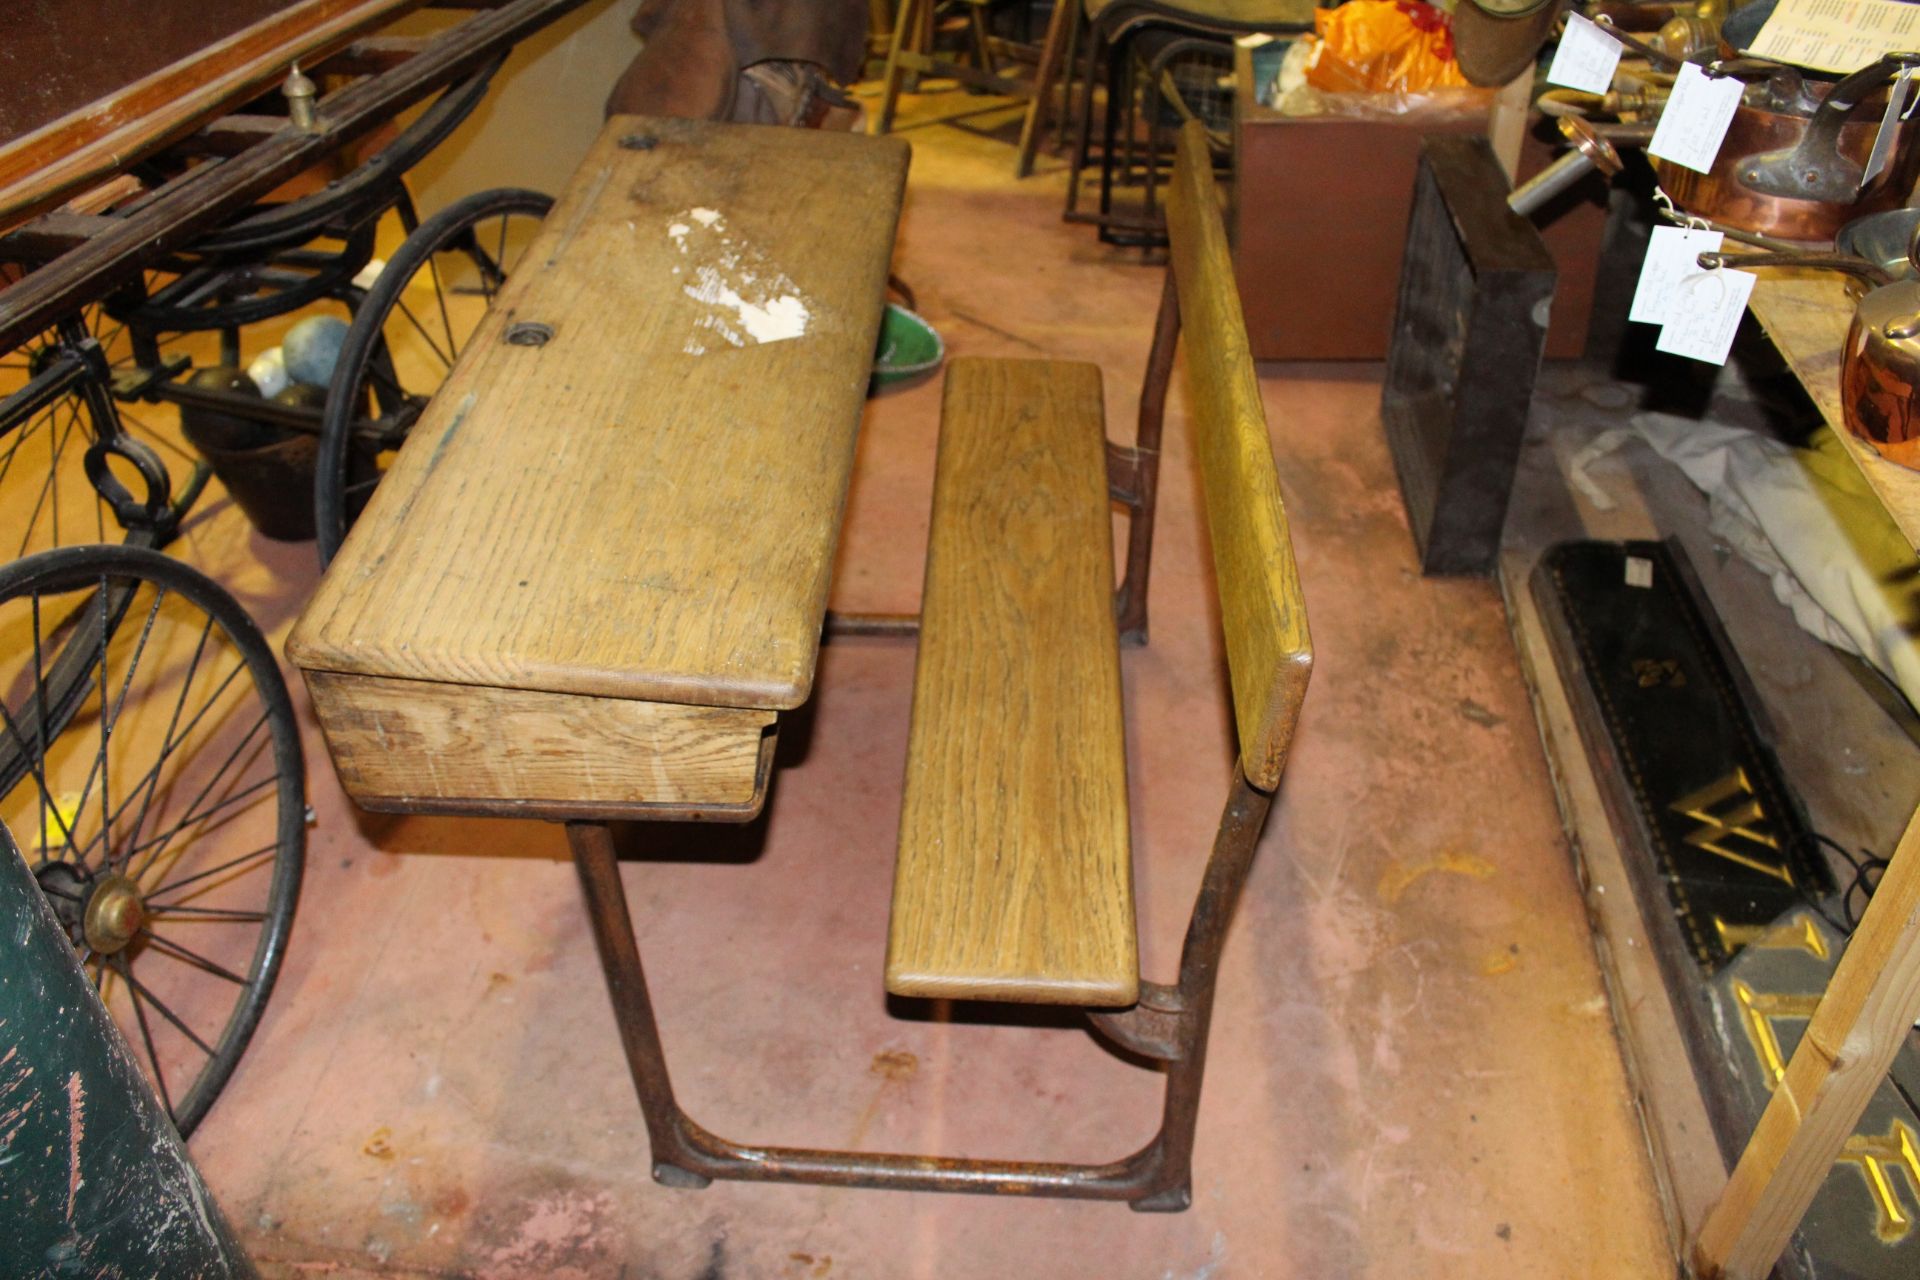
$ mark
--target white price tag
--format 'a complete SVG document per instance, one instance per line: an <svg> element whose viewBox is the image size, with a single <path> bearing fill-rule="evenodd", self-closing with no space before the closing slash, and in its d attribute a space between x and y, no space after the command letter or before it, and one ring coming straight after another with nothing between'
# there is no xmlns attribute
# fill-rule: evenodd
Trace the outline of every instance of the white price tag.
<svg viewBox="0 0 1920 1280"><path fill-rule="evenodd" d="M1652 230L1649 246L1630 309L1629 320L1642 323L1663 324L1668 320L1673 293L1682 278L1699 272L1698 257L1701 253L1717 252L1722 246L1722 233L1659 225Z"/></svg>
<svg viewBox="0 0 1920 1280"><path fill-rule="evenodd" d="M1650 589L1653 584L1653 562L1642 557L1627 556L1624 563L1624 576L1626 584L1637 588Z"/></svg>
<svg viewBox="0 0 1920 1280"><path fill-rule="evenodd" d="M1723 365L1757 277L1754 273L1723 268L1715 271L1698 272L1681 280L1673 296L1670 315L1655 346L1658 351Z"/></svg>
<svg viewBox="0 0 1920 1280"><path fill-rule="evenodd" d="M1709 172L1743 93L1744 85L1732 77L1710 78L1694 63L1684 63L1647 149L1650 154L1704 174Z"/></svg>
<svg viewBox="0 0 1920 1280"><path fill-rule="evenodd" d="M1873 146L1863 170L1861 184L1864 189L1884 169L1890 158L1902 114L1905 109L1912 87L1912 72L1906 71L1897 76L1889 88L1888 104L1878 128Z"/></svg>
<svg viewBox="0 0 1920 1280"><path fill-rule="evenodd" d="M1592 94L1605 94L1610 90L1615 70L1622 54L1622 46L1596 24L1577 14L1569 14L1565 29L1546 76L1549 83Z"/></svg>

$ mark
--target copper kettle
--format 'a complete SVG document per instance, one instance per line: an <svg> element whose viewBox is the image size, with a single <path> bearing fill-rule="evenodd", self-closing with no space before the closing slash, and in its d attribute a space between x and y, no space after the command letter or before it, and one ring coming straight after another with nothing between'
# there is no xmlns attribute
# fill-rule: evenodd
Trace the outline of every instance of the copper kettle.
<svg viewBox="0 0 1920 1280"><path fill-rule="evenodd" d="M1907 269L1897 277L1884 266L1851 254L1701 254L1698 260L1702 268L1790 266L1842 270L1872 286L1858 302L1842 350L1840 385L1845 427L1891 461L1920 471L1920 216L1915 216L1907 244Z"/></svg>
<svg viewBox="0 0 1920 1280"><path fill-rule="evenodd" d="M1893 462L1920 470L1920 387L1920 281L1911 277L1875 288L1858 302L1843 350L1841 377L1842 400L1847 428ZM1920 271L1919 242L1910 248L1910 259Z"/></svg>

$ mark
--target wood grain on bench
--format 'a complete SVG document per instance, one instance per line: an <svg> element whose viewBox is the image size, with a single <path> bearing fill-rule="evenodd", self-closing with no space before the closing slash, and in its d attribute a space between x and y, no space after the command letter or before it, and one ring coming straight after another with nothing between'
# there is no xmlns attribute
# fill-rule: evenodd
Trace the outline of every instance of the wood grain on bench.
<svg viewBox="0 0 1920 1280"><path fill-rule="evenodd" d="M1312 648L1288 525L1284 514L1262 401L1249 346L1203 129L1189 121L1180 134L1174 178L1167 197L1171 251L1187 352L1194 448L1200 466L1220 600L1243 772L1254 785L1271 792L1278 784L1312 666Z"/></svg>
<svg viewBox="0 0 1920 1280"><path fill-rule="evenodd" d="M611 120L355 525L287 645L303 670L470 689L477 700L529 691L580 698L652 701L689 709L661 746L688 741L701 707L790 710L810 696L829 579L878 329L908 150L898 140L627 117ZM372 686L334 680L314 687L337 725L373 710L337 704ZM552 330L540 346L506 341L508 330L536 323ZM489 775L469 779L441 779L449 793L480 797ZM732 803L739 779L681 802ZM704 777L699 761L660 760L686 778ZM422 696L419 716L451 714L443 701ZM619 713L582 704L581 724ZM417 725L423 741L460 728Z"/></svg>
<svg viewBox="0 0 1920 1280"><path fill-rule="evenodd" d="M887 988L900 995L1117 1006L1136 1000L1138 980L1117 636L1112 613L1113 574L1100 373L1096 366L1036 361L955 360L946 379L887 967Z"/></svg>

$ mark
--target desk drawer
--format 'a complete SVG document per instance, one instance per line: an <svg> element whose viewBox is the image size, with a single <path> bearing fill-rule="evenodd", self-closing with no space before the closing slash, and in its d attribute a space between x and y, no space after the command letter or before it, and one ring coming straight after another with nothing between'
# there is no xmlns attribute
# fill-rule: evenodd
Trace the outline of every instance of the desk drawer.
<svg viewBox="0 0 1920 1280"><path fill-rule="evenodd" d="M761 807L774 741L772 711L708 707L311 671L303 673L343 787L360 806L378 811L496 814L554 818L681 818L750 819Z"/></svg>

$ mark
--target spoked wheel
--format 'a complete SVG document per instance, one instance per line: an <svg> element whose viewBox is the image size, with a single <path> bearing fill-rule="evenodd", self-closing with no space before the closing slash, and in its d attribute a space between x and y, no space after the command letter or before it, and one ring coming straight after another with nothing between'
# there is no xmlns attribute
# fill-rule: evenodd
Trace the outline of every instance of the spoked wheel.
<svg viewBox="0 0 1920 1280"><path fill-rule="evenodd" d="M131 349L124 328L92 306L82 314L0 358L0 562L63 546L116 541L149 546L163 544L173 532L170 507L205 478L196 471L197 460L176 434L116 405L110 393L114 374L131 364Z"/></svg>
<svg viewBox="0 0 1920 1280"><path fill-rule="evenodd" d="M525 189L496 189L465 197L422 223L387 264L358 309L336 366L325 409L315 494L318 545L323 565L329 562L418 417L450 371L551 206L551 197Z"/></svg>
<svg viewBox="0 0 1920 1280"><path fill-rule="evenodd" d="M287 689L263 637L235 600L199 572L146 548L92 545L51 551L0 567L0 813L182 1135L191 1133L225 1084L256 1026L281 963L302 875L305 823L302 753ZM53 681L64 670L71 706L55 708Z"/></svg>

